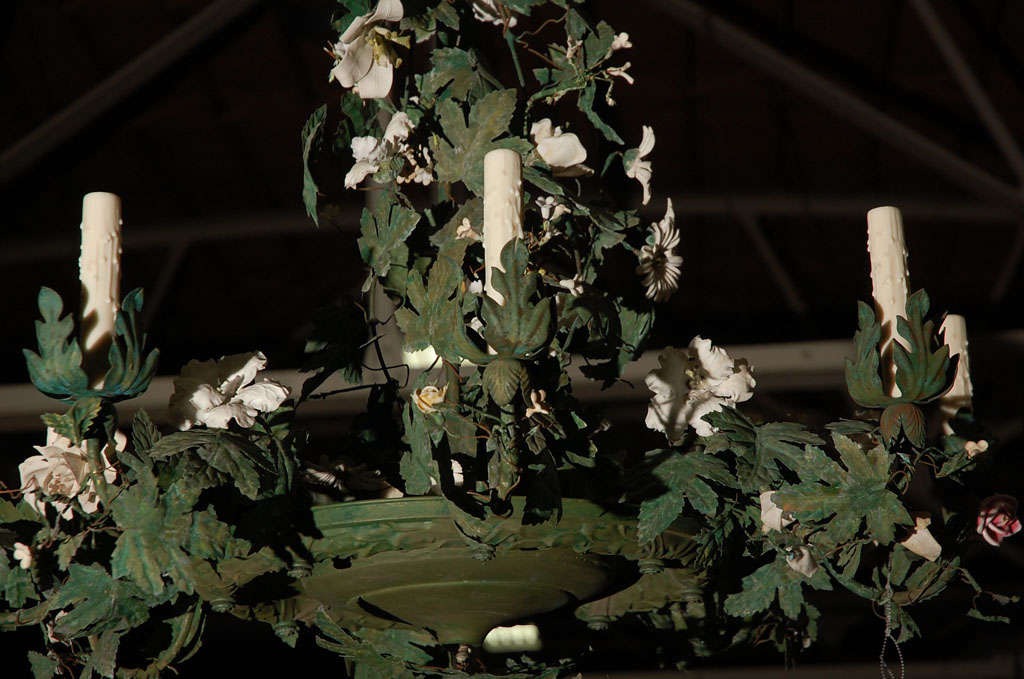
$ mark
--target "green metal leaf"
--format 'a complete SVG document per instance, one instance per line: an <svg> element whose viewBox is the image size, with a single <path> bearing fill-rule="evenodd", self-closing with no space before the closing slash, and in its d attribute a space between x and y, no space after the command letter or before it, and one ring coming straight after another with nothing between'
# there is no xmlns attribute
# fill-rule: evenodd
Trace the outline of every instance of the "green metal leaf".
<svg viewBox="0 0 1024 679"><path fill-rule="evenodd" d="M183 580L180 564L185 556L181 549L191 522L190 516L168 511L166 505L157 499L155 491L148 491L138 486L129 486L118 493L112 504L114 518L123 531L117 540L111 559L111 570L114 578L128 578L144 591L154 596L161 594L165 588L164 576L168 575L177 582Z"/></svg>
<svg viewBox="0 0 1024 679"><path fill-rule="evenodd" d="M517 148L529 150L529 145L524 140L508 139L496 141L499 136L506 134L516 106L516 90L507 89L492 92L478 100L472 107L467 121L460 106L453 99L445 99L437 105L438 116L443 129L443 138L436 135L430 139L438 181L444 183L463 182L473 193L483 196L483 160L486 153L497 148Z"/></svg>
<svg viewBox="0 0 1024 679"><path fill-rule="evenodd" d="M404 242L414 230L420 219L419 214L398 204L394 193L386 191L372 208L364 208L361 220L361 235L358 241L360 255L378 278L385 278L393 266L405 266L408 259L408 248Z"/></svg>
<svg viewBox="0 0 1024 679"><path fill-rule="evenodd" d="M482 317L485 326L483 336L499 357L521 359L530 357L548 344L551 316L550 302L546 297L536 304L529 301L537 291L537 274L527 271L529 253L525 244L521 239L514 239L505 245L501 253L502 271L495 268L491 270L493 288L503 296L503 303L499 304L489 297L484 298Z"/></svg>
<svg viewBox="0 0 1024 679"><path fill-rule="evenodd" d="M433 459L431 438L424 420L424 416L412 403L408 403L403 414L406 435L405 439L410 449L404 453L400 461L399 470L405 485L405 492L409 495L424 495L431 489L431 478L438 478L437 466Z"/></svg>
<svg viewBox="0 0 1024 679"><path fill-rule="evenodd" d="M82 393L88 390L88 377L81 368L82 354L78 341L72 337L74 322L71 315L60 316L64 306L60 297L53 289L42 287L38 296L38 305L43 320L35 322L39 354L27 349L23 350L31 380L41 392L54 398L68 399L70 395Z"/></svg>
<svg viewBox="0 0 1024 679"><path fill-rule="evenodd" d="M319 226L319 221L317 205L319 194L319 190L312 173L311 168L315 154L314 148L322 143L321 138L322 129L326 114L327 105L322 105L311 114L304 126L301 133L303 172L302 199L308 216Z"/></svg>
<svg viewBox="0 0 1024 679"><path fill-rule="evenodd" d="M851 397L859 406L870 408L882 408L894 402L892 398L886 394L879 373L880 356L878 347L881 336L881 327L877 320L873 308L863 302L858 302L858 322L859 328L854 337L856 357L853 361L846 359L846 377L847 387Z"/></svg>
<svg viewBox="0 0 1024 679"><path fill-rule="evenodd" d="M48 413L40 416L45 425L80 447L101 412L103 407L102 399L95 397L85 397L75 401L70 409L64 414L54 414Z"/></svg>
<svg viewBox="0 0 1024 679"><path fill-rule="evenodd" d="M505 407L511 403L516 393L521 389L525 394L529 387L529 377L525 368L521 362L515 359L502 357L489 363L484 370L483 377L484 388L498 406Z"/></svg>
<svg viewBox="0 0 1024 679"><path fill-rule="evenodd" d="M899 399L903 402L925 403L934 400L946 392L951 385L956 372L959 356L949 357L949 349L936 334L934 321L924 319L929 309L929 298L924 290L919 290L910 296L907 302L907 318L898 317L898 333L909 341L910 347L909 351L898 343L894 343L893 356L897 369L895 379L901 393Z"/></svg>
<svg viewBox="0 0 1024 679"><path fill-rule="evenodd" d="M664 531L681 513L687 500L695 510L705 515L714 516L718 509L718 492L706 482L712 481L727 487L733 487L735 482L726 463L717 457L700 452L678 453L672 449L648 453L658 462L650 472L665 491L661 495L643 502L639 513L638 540L642 543L650 542Z"/></svg>
<svg viewBox="0 0 1024 679"><path fill-rule="evenodd" d="M808 585L816 589L831 590L831 584L823 569L819 569L812 577L808 578L789 567L784 554L779 554L776 560L761 567L752 574L743 578L741 592L730 595L725 601L725 609L728 614L737 617L749 617L767 610L777 599L783 613L790 619L796 619L807 605L804 599L803 586Z"/></svg>
<svg viewBox="0 0 1024 679"><path fill-rule="evenodd" d="M827 460L822 468L822 482L806 482L798 485L784 487L773 495L773 501L784 510L792 512L803 525L823 525L834 544L846 543L856 537L862 525L866 525L868 536L884 544L893 542L897 526L914 524L911 517L897 496L887 489L892 458L881 445L866 453L852 440L840 434L834 434L833 439L843 466L825 457L823 451L818 451L820 460Z"/></svg>

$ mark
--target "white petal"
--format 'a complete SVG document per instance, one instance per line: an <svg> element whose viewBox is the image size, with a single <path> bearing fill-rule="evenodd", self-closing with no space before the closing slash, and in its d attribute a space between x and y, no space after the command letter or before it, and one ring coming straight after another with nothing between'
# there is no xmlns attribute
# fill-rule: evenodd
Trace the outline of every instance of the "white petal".
<svg viewBox="0 0 1024 679"><path fill-rule="evenodd" d="M659 368L652 371L645 377L645 385L657 395L666 397L675 395L684 397L689 390L685 373L688 357L687 351L671 347L666 347L659 355Z"/></svg>
<svg viewBox="0 0 1024 679"><path fill-rule="evenodd" d="M638 148L638 154L640 158L647 156L653 149L655 145L655 136L652 127L645 125L642 128L642 139Z"/></svg>
<svg viewBox="0 0 1024 679"><path fill-rule="evenodd" d="M702 418L706 415L713 412L720 412L727 403L722 399L718 398L707 392L701 392L698 398L694 398L692 393L688 405L688 422L694 429L699 436L704 437L711 436L717 431L710 423Z"/></svg>
<svg viewBox="0 0 1024 679"><path fill-rule="evenodd" d="M365 161L359 161L349 170L345 177L344 182L345 187L349 189L355 188L368 176L373 174L378 171L379 167L378 165Z"/></svg>
<svg viewBox="0 0 1024 679"><path fill-rule="evenodd" d="M373 47L363 36L359 36L356 40L349 45L344 57L332 70L332 75L344 88L351 88L368 74L375 62L374 58Z"/></svg>
<svg viewBox="0 0 1024 679"><path fill-rule="evenodd" d="M534 123L531 127L531 136L533 137L535 144L539 144L543 140L552 137L552 122L548 117Z"/></svg>
<svg viewBox="0 0 1024 679"><path fill-rule="evenodd" d="M245 405L239 402L233 401L208 410L202 411L197 414L197 422L205 425L210 428L218 428L222 429L227 428L232 419L245 419L247 414L247 409ZM251 426L252 422L248 424Z"/></svg>
<svg viewBox="0 0 1024 679"><path fill-rule="evenodd" d="M394 143L397 141L407 139L414 126L408 115L403 112L397 112L392 117L385 130L383 139L387 143Z"/></svg>
<svg viewBox="0 0 1024 679"><path fill-rule="evenodd" d="M759 497L761 509L762 532L767 533L772 530L779 531L793 522L793 518L784 516L785 512L771 500L771 496L775 491L769 490L761 493Z"/></svg>
<svg viewBox="0 0 1024 679"><path fill-rule="evenodd" d="M553 168L568 168L579 164L585 161L587 156L586 150L576 135L572 133L565 133L540 140L537 144L537 150L542 159Z"/></svg>
<svg viewBox="0 0 1024 679"><path fill-rule="evenodd" d="M710 339L705 339L695 335L690 344L691 355L695 355L705 373L713 380L725 380L733 374L733 362L725 350L719 347L714 347Z"/></svg>
<svg viewBox="0 0 1024 679"><path fill-rule="evenodd" d="M218 368L220 383L220 390L226 394L232 393L239 388L249 384L255 379L257 373L265 368L267 364L267 358L262 352L256 351L224 356L218 362Z"/></svg>
<svg viewBox="0 0 1024 679"><path fill-rule="evenodd" d="M745 361L737 361L737 371L712 389L715 395L729 400L735 403L747 401L751 398L756 382L750 372L750 368Z"/></svg>
<svg viewBox="0 0 1024 679"><path fill-rule="evenodd" d="M354 161L368 161L372 163L378 162L381 155L381 151L378 139L372 136L366 136L362 137L354 137L350 143Z"/></svg>
<svg viewBox="0 0 1024 679"><path fill-rule="evenodd" d="M787 556L787 565L795 571L809 578L814 576L818 569L818 565L810 551L806 546L798 546Z"/></svg>
<svg viewBox="0 0 1024 679"><path fill-rule="evenodd" d="M373 99L386 97L390 91L393 80L393 64L389 61L380 62L373 60L368 72L359 78L355 90L361 99Z"/></svg>
<svg viewBox="0 0 1024 679"><path fill-rule="evenodd" d="M234 400L240 401L247 406L262 412L271 412L279 407L288 397L290 389L272 380L263 380L238 391Z"/></svg>
<svg viewBox="0 0 1024 679"><path fill-rule="evenodd" d="M373 23L383 21L389 21L393 22L400 21L404 15L404 9L400 0L380 0L374 11L369 17L369 23Z"/></svg>

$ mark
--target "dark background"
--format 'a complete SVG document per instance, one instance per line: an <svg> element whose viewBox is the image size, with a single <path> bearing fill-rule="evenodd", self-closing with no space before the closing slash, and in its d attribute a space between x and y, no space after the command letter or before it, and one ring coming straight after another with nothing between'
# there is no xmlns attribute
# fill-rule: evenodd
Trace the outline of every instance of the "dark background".
<svg viewBox="0 0 1024 679"><path fill-rule="evenodd" d="M676 0L599 1L592 11L631 36L632 88L616 85L617 106L605 114L630 145L638 144L642 123L655 127L653 200L642 212L649 221L661 218L666 197L673 198L682 231L682 287L661 311L652 347L685 343L697 332L728 345L848 338L855 327L855 300L870 297L863 213L878 204L903 207L914 287L927 287L936 308L968 317L979 415L999 434L987 478L994 492L1021 491L1023 341L1018 297L1024 288L1024 198L1020 180L940 53L915 4L901 0L757 0L693 3ZM0 279L5 330L0 334L0 383L27 383L20 348L32 345L36 292L44 284L75 300L81 197L89 191L113 191L124 198L125 244L123 289L146 288L150 338L163 352L160 374L174 374L186 360L260 348L277 368L297 367L312 310L356 290L364 275L353 240L363 194L354 191L341 228L316 229L302 211L299 132L308 115L321 103L337 101L340 90L328 82L331 1L323 0L246 2L33 0L0 4ZM1024 6L1004 0L934 1L933 9L1011 135L1024 136ZM916 660L1014 653L1022 640L1017 627L988 627L941 606L917 616L928 638L904 648ZM822 599L824 642L801 662L872 661L881 640L880 623L861 602L836 596ZM266 630L237 623L215 623L208 646L184 673L202 677L199 666L229 656L235 671L264 676L293 658ZM820 422L849 412L840 388L763 391L750 404L752 412ZM102 85L126 65L148 63L146 51L204 10L210 34L187 49L164 45L165 68L136 82ZM979 547L977 566L995 590L1019 592L1024 553L1019 535L997 551ZM626 630L601 642L607 650L587 662L598 668L644 668L650 664L640 631ZM635 399L608 407L619 429L609 445L631 446L656 440L641 429L643 389ZM961 165L923 149L906 130L865 116L857 106L821 103L834 87L959 157ZM737 51L733 27L829 81L829 87L793 87L799 73L748 46ZM41 434L15 426L3 433L0 462L6 482ZM638 184L619 177L608 186L621 205L638 204ZM339 661L307 645L302 667L333 672ZM307 422L326 437L347 425L345 416ZM0 639L3 648L34 643L34 630ZM487 54L495 71L508 72L507 53L498 48ZM774 654L754 652L731 662L779 662ZM31 141L33 131L56 119L52 127Z"/></svg>

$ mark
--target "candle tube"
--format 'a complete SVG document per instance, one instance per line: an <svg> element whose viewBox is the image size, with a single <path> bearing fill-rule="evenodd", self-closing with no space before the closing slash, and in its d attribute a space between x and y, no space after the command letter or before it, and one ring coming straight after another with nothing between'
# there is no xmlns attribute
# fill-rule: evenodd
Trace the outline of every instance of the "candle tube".
<svg viewBox="0 0 1024 679"><path fill-rule="evenodd" d="M960 355L955 377L952 386L939 400L940 411L942 415L942 429L946 435L954 433L950 424L959 408L972 408L973 387L971 382L965 318L961 315L949 314L945 319L941 327L944 338L944 342L949 348L949 356Z"/></svg>
<svg viewBox="0 0 1024 679"><path fill-rule="evenodd" d="M485 293L500 304L504 301L502 295L492 287L492 268L504 271L500 262L501 251L510 240L522 237L521 158L517 152L509 149L498 149L488 152L484 159L484 208L483 240L485 256Z"/></svg>
<svg viewBox="0 0 1024 679"><path fill-rule="evenodd" d="M113 338L116 316L119 306L121 235L121 200L116 194L103 192L85 194L83 202L81 258L79 263L81 287L81 311L80 338L83 354L83 366L94 388L100 387L107 368L107 354Z"/></svg>
<svg viewBox="0 0 1024 679"><path fill-rule="evenodd" d="M888 391L893 397L900 394L894 379L896 367L892 357L892 344L894 340L909 350L909 343L897 333L897 316L906 316L906 305L908 294L907 252L901 214L897 208L889 206L873 208L867 213L868 233L868 248L871 265L872 292L878 313L882 331L879 349L889 382Z"/></svg>

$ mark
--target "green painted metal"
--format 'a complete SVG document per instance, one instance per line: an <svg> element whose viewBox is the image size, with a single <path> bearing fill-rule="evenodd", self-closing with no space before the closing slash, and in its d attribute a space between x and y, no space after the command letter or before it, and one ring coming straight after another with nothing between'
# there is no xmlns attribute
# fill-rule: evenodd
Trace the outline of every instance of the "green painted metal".
<svg viewBox="0 0 1024 679"><path fill-rule="evenodd" d="M313 508L314 519L323 536L309 544L316 560L312 575L298 582L308 602L299 608L299 617L306 617L322 604L332 619L358 627L395 627L430 630L442 644L479 644L491 628L568 606L574 607L626 587L636 580L636 560L658 558L685 561L691 553L693 524L678 522L652 544L641 546L636 540L636 519L578 498L565 500L562 521L524 527L516 517L522 516L523 500L515 497L513 517L476 521L457 514L443 497L419 497L343 503Z"/></svg>

